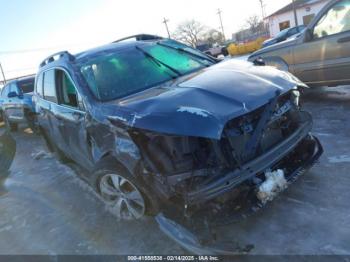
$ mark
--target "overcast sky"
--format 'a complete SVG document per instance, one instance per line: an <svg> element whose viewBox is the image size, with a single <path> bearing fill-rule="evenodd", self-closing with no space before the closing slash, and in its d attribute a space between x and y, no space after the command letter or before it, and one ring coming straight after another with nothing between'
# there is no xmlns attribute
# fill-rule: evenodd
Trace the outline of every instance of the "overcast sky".
<svg viewBox="0 0 350 262"><path fill-rule="evenodd" d="M261 16L260 0L216 0L212 1L186 0L63 0L56 1L44 0L0 0L1 19L0 28L0 62L4 68L6 77L10 78L36 72L39 63L47 56L58 51L67 50L73 53L89 48L107 43L122 37L139 33L147 33L167 36L163 22L163 17L169 18L169 31L174 31L178 23L185 20L194 19L212 28L219 29L219 20L216 9L221 8L226 38L230 38L233 32L237 31L245 25L245 20L250 16L255 14ZM264 0L267 15L288 4L292 0Z"/></svg>

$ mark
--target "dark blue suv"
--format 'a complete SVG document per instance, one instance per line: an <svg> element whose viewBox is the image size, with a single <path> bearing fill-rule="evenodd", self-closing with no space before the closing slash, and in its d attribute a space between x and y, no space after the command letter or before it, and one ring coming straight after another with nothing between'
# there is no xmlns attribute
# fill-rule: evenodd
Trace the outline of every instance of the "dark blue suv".
<svg viewBox="0 0 350 262"><path fill-rule="evenodd" d="M137 41L119 41L74 55L65 51L50 56L41 63L36 79L34 100L38 125L49 147L62 159L69 158L87 170L86 178L106 202L108 206L118 217L126 219L140 218L145 214L157 214L160 210L168 216L172 214L189 217L202 216L204 211L211 218L225 217L222 212L237 212L238 201L248 203L265 203L271 196L270 192L255 194L263 183L271 183L266 179L271 172L279 177L280 181L291 182L313 164L323 152L318 139L311 135L312 121L310 114L300 109L299 100L300 90L306 86L290 74L270 67L256 66L249 62L230 60L221 62L192 48L170 39L142 35L134 37Z"/></svg>
<svg viewBox="0 0 350 262"><path fill-rule="evenodd" d="M19 123L24 123L28 124L33 129L35 115L32 100L33 93L34 87L34 83L35 77L31 76L17 79L9 82L2 88L0 96L0 114L4 121L7 128L12 131L16 131Z"/></svg>

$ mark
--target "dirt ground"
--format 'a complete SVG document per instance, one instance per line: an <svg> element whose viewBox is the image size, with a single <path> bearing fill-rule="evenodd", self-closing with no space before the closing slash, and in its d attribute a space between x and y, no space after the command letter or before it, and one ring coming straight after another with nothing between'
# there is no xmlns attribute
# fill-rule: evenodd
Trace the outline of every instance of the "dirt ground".
<svg viewBox="0 0 350 262"><path fill-rule="evenodd" d="M147 218L134 222L121 222L105 210L104 206L85 183L81 181L70 167L63 165L46 153L47 150L41 137L31 134L28 129L22 129L13 135L17 142L17 153L11 168L9 177L3 181L0 190L0 254L175 254L185 254L184 250L175 244L161 232L153 218ZM350 86L336 88L318 88L307 92L303 98L305 109L310 111L315 119L313 133L320 139L325 151L318 164L293 184L263 210L239 223L223 227L217 232L225 239L235 240L243 244L254 244L253 254L350 254L350 190L350 151Z"/></svg>

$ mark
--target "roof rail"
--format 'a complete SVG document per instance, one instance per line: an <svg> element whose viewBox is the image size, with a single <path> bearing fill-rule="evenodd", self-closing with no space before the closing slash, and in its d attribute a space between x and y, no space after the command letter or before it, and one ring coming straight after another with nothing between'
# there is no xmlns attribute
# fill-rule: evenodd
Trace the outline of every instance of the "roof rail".
<svg viewBox="0 0 350 262"><path fill-rule="evenodd" d="M60 51L62 52L58 52L51 55L45 59L43 61L40 65L40 67L42 67L46 65L63 57L69 60L70 61L74 61L75 57L67 51ZM56 60L55 57L58 57Z"/></svg>
<svg viewBox="0 0 350 262"><path fill-rule="evenodd" d="M155 35L147 34L136 34L138 35L134 35L123 38L120 39L112 42L113 43L115 43L123 41L134 38L136 39L136 41L154 40L159 40L164 39L163 37Z"/></svg>

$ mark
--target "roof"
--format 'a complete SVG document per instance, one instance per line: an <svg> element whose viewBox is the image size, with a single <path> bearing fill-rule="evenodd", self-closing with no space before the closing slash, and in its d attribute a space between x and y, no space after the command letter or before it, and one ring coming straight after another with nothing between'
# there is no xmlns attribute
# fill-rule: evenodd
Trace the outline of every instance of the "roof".
<svg viewBox="0 0 350 262"><path fill-rule="evenodd" d="M296 9L300 8L306 5L309 5L316 4L316 3L324 1L325 0L295 0L294 4ZM288 12L293 10L293 3L290 3L267 17L265 18L267 18L281 14Z"/></svg>

